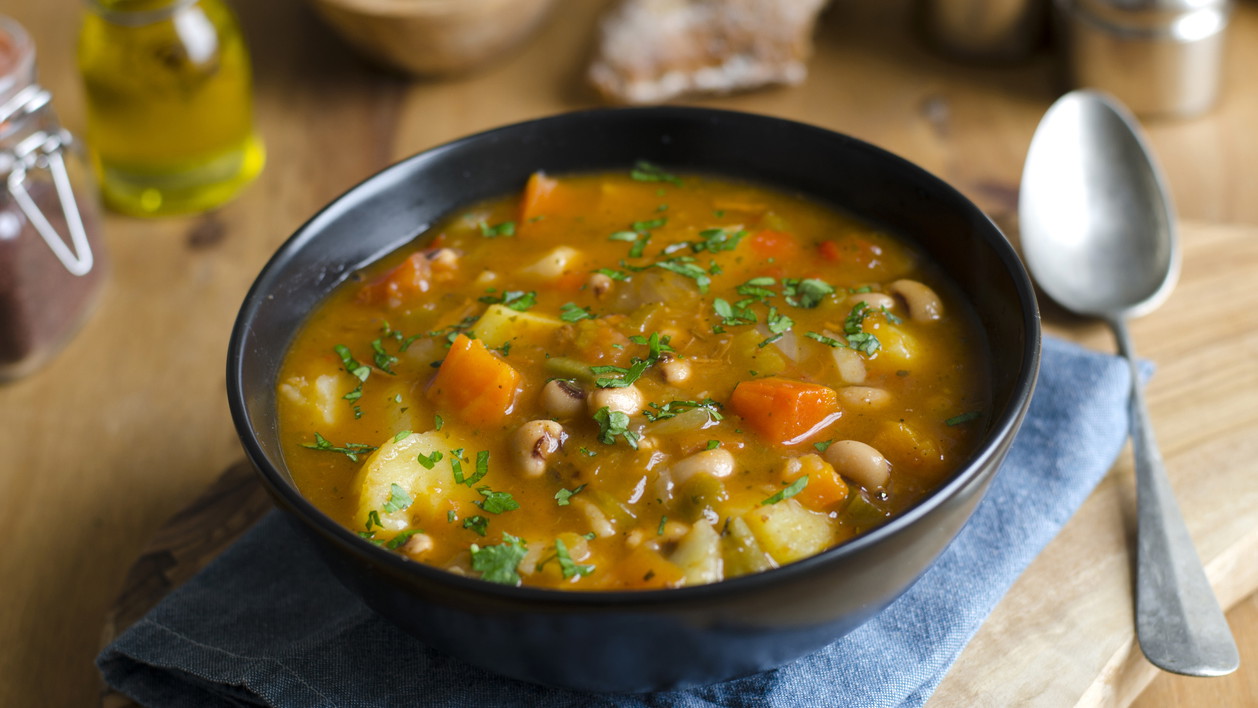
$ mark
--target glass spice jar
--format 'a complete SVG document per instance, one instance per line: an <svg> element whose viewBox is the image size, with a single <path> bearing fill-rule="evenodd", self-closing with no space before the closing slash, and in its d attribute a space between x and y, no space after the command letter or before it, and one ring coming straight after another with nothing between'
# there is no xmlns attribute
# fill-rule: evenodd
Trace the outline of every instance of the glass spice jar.
<svg viewBox="0 0 1258 708"><path fill-rule="evenodd" d="M87 125L86 140L106 205L124 213L142 216L203 211L228 201L259 174L266 158L253 124L250 60L236 17L222 0L87 0L78 42L78 65L86 93Z"/></svg>
<svg viewBox="0 0 1258 708"><path fill-rule="evenodd" d="M34 46L24 29L16 22L0 14L0 269L0 381L18 378L45 363L66 344L86 318L98 296L104 277L105 264L99 240L94 188L87 170L74 150L71 135L61 127L50 105L51 94L36 83Z"/></svg>

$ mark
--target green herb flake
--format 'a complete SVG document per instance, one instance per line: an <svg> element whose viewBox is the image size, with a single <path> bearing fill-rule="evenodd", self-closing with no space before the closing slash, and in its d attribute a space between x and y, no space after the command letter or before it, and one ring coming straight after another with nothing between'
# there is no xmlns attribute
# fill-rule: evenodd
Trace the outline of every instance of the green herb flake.
<svg viewBox="0 0 1258 708"><path fill-rule="evenodd" d="M717 449L721 444L719 440L712 439L708 441L706 445L706 449L709 450Z"/></svg>
<svg viewBox="0 0 1258 708"><path fill-rule="evenodd" d="M591 565L582 565L575 563L562 539L555 539L556 556L561 570L562 576L565 580L578 576L585 577L594 571L595 566Z"/></svg>
<svg viewBox="0 0 1258 708"><path fill-rule="evenodd" d="M654 264L655 267L664 269L694 280L700 293L707 294L711 281L711 277L702 267L694 264L692 257L682 256L661 261Z"/></svg>
<svg viewBox="0 0 1258 708"><path fill-rule="evenodd" d="M666 182L678 187L684 186L682 180L650 162L639 160L630 172L630 175L633 180L645 182Z"/></svg>
<svg viewBox="0 0 1258 708"><path fill-rule="evenodd" d="M426 456L420 453L417 457L417 461L424 467L430 470L434 468L435 464L443 458L443 454L439 451L433 451L430 455Z"/></svg>
<svg viewBox="0 0 1258 708"><path fill-rule="evenodd" d="M610 445L614 444L617 436L623 437L626 443L633 449L637 449L638 434L628 428L630 420L628 415L620 411L611 411L609 407L603 406L592 416L599 426L599 438L602 443Z"/></svg>
<svg viewBox="0 0 1258 708"><path fill-rule="evenodd" d="M691 243L692 250L696 253L706 251L714 253L722 251L732 251L747 234L745 230L733 230L722 228L703 229L699 233L700 241Z"/></svg>
<svg viewBox="0 0 1258 708"><path fill-rule="evenodd" d="M834 440L827 440L814 443L813 447L820 452L823 452L835 442Z"/></svg>
<svg viewBox="0 0 1258 708"><path fill-rule="evenodd" d="M345 370L360 381L365 382L370 374L370 368L355 360L350 350L345 345L335 345L334 350L340 358Z"/></svg>
<svg viewBox="0 0 1258 708"><path fill-rule="evenodd" d="M979 411L973 411L961 414L948 419L945 422L946 425L951 427L961 425L970 422L979 418L983 414Z"/></svg>
<svg viewBox="0 0 1258 708"><path fill-rule="evenodd" d="M713 399L706 398L700 401L690 400L674 400L661 405L655 402L649 403L648 409L643 410L643 415L651 422L672 418L685 411L697 409L702 410L707 414L709 423L723 420L723 416L719 411L721 404Z"/></svg>
<svg viewBox="0 0 1258 708"><path fill-rule="evenodd" d="M489 225L483 221L479 225L480 231L482 236L487 238L510 237L516 235L516 224L512 221L503 222L493 226Z"/></svg>
<svg viewBox="0 0 1258 708"><path fill-rule="evenodd" d="M771 496L762 501L760 505L768 505L778 503L796 495L806 487L808 482L808 475L804 475L788 486Z"/></svg>
<svg viewBox="0 0 1258 708"><path fill-rule="evenodd" d="M486 517L479 515L475 515L464 520L462 528L471 530L479 535L483 537L487 534L487 527L489 522Z"/></svg>
<svg viewBox="0 0 1258 708"><path fill-rule="evenodd" d="M835 292L835 288L822 280L814 278L806 279L784 279L783 282L785 298L789 305L806 309L811 309L816 307L823 301L825 297Z"/></svg>
<svg viewBox="0 0 1258 708"><path fill-rule="evenodd" d="M444 423L443 418L438 414L434 414L434 430L439 431L442 429Z"/></svg>
<svg viewBox="0 0 1258 708"><path fill-rule="evenodd" d="M580 453L588 457L592 457L597 455L598 453L589 449L585 447L578 448Z"/></svg>
<svg viewBox="0 0 1258 708"><path fill-rule="evenodd" d="M382 528L384 527L380 520L379 513L377 510L372 510L368 512L365 528L367 531L371 531L373 527Z"/></svg>
<svg viewBox="0 0 1258 708"><path fill-rule="evenodd" d="M385 547L390 550L395 550L402 546L413 536L417 534L422 533L422 529L408 529L401 532L385 544Z"/></svg>
<svg viewBox="0 0 1258 708"><path fill-rule="evenodd" d="M403 430L396 433L393 439L393 442L396 443L400 442L408 437L413 433L409 430Z"/></svg>
<svg viewBox="0 0 1258 708"><path fill-rule="evenodd" d="M622 271L610 268L601 268L592 272L601 274L618 281L624 281L628 280L630 276L626 273Z"/></svg>
<svg viewBox="0 0 1258 708"><path fill-rule="evenodd" d="M391 483L389 495L382 508L386 513L394 513L405 510L412 504L414 500L405 489L396 483Z"/></svg>
<svg viewBox="0 0 1258 708"><path fill-rule="evenodd" d="M501 304L506 307L515 311L524 312L536 305L536 291L507 291L500 296L488 295L477 298L480 302L492 304Z"/></svg>
<svg viewBox="0 0 1258 708"><path fill-rule="evenodd" d="M480 486L476 491L486 499L474 502L479 507L486 512L496 514L500 514L521 508L519 503L515 501L510 493L494 491L487 486Z"/></svg>
<svg viewBox="0 0 1258 708"><path fill-rule="evenodd" d="M580 321L586 319L592 319L596 317L594 316L588 307L579 307L574 303L570 302L563 305L560 309L560 319L570 323Z"/></svg>
<svg viewBox="0 0 1258 708"><path fill-rule="evenodd" d="M554 496L558 506L566 506L570 504L570 499L582 491L586 485L582 484L570 491L566 489L560 489Z"/></svg>
<svg viewBox="0 0 1258 708"><path fill-rule="evenodd" d="M357 443L347 443L341 446L334 445L320 434L316 431L314 434L315 439L315 443L304 443L302 446L308 449L341 453L354 462L359 462L359 456L365 454L375 451L377 448L369 445Z"/></svg>
<svg viewBox="0 0 1258 708"><path fill-rule="evenodd" d="M482 579L492 582L514 586L522 583L517 569L527 552L526 544L522 540L504 532L502 544L481 547L476 544L470 546L472 569L481 573Z"/></svg>
<svg viewBox="0 0 1258 708"><path fill-rule="evenodd" d="M668 518L667 515L661 516L661 518L657 527L657 536L663 536Z"/></svg>
<svg viewBox="0 0 1258 708"><path fill-rule="evenodd" d="M836 339L811 331L805 333L805 337L809 338L831 347L836 348L847 348L846 344Z"/></svg>
<svg viewBox="0 0 1258 708"><path fill-rule="evenodd" d="M754 324L758 321L756 314L744 305L747 301L732 304L720 297L713 299L713 310L722 321L724 326L736 326Z"/></svg>
<svg viewBox="0 0 1258 708"><path fill-rule="evenodd" d="M770 307L766 320L769 331L774 334L783 334L794 326L794 321L789 317L778 312L776 308Z"/></svg>

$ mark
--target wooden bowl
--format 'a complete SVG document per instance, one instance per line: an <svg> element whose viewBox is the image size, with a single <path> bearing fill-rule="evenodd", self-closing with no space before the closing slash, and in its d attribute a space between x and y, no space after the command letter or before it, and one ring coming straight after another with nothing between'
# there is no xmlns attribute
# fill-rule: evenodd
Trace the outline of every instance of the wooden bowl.
<svg viewBox="0 0 1258 708"><path fill-rule="evenodd" d="M433 77L456 74L476 69L500 57L521 43L537 29L553 5L555 0L313 0L314 8L328 24L348 42L371 59L388 66L416 76Z"/></svg>

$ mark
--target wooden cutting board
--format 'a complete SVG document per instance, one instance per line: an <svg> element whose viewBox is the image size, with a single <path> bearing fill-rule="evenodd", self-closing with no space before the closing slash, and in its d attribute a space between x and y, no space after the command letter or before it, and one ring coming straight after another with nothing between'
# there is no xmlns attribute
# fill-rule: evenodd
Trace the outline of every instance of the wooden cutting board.
<svg viewBox="0 0 1258 708"><path fill-rule="evenodd" d="M1133 335L1139 354L1157 363L1158 371L1148 388L1149 403L1164 457L1189 528L1222 605L1228 609L1258 589L1258 286L1258 227L1184 226L1184 270L1173 298L1155 313L1133 323ZM988 705L1127 706L1158 673L1140 654L1132 629L1131 549L1134 535L1134 493L1130 457L1126 454L1054 540L1013 586L959 658L930 701L931 706ZM236 539L272 506L246 462L229 468L203 495L163 526L131 569L107 617L102 639L109 641ZM1104 351L1114 350L1107 329L1070 319L1044 302L1046 330ZM131 708L130 699L106 689L101 697L104 708Z"/></svg>

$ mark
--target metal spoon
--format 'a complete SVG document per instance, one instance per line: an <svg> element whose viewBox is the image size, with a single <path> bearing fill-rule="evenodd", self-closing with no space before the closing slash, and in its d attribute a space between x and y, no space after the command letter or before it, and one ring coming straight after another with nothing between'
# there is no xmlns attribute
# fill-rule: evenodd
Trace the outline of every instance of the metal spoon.
<svg viewBox="0 0 1258 708"><path fill-rule="evenodd" d="M1152 663L1170 672L1200 676L1226 675L1239 667L1238 651L1225 618L1207 580L1176 503L1150 426L1126 319L1154 310L1170 293L1178 276L1179 256L1172 208L1161 176L1131 115L1111 98L1094 91L1076 91L1063 96L1047 112L1034 134L1023 171L1019 208L1023 252L1030 272L1046 294L1070 311L1106 320L1114 331L1120 352L1130 362L1132 375L1131 426L1137 483L1136 631L1142 651Z"/></svg>

